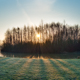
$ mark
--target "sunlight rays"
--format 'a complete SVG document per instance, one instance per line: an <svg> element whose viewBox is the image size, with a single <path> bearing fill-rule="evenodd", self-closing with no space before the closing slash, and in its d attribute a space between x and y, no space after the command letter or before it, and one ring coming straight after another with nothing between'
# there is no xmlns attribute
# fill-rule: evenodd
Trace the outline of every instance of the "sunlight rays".
<svg viewBox="0 0 80 80"><path fill-rule="evenodd" d="M49 74L47 75L49 77L49 80L52 80L52 79L57 79L62 76L59 74L56 75L54 74L54 71L55 73L58 73L57 69L53 66L52 65L49 60L43 60L46 68L46 70ZM57 77L57 76L59 76ZM49 75L50 74L50 75Z"/></svg>
<svg viewBox="0 0 80 80"><path fill-rule="evenodd" d="M36 34L36 37L39 38L40 38L40 34Z"/></svg>
<svg viewBox="0 0 80 80"><path fill-rule="evenodd" d="M25 71L27 71L29 67L31 62L32 62L32 59L25 60L25 62L22 66L21 64L21 67L16 73L17 76L24 75Z"/></svg>
<svg viewBox="0 0 80 80"><path fill-rule="evenodd" d="M21 10L21 11L25 17L26 19L24 20L27 20L29 25L34 25L33 22L32 22L30 17L27 13L27 12L20 2L21 1L17 0L17 4Z"/></svg>
<svg viewBox="0 0 80 80"><path fill-rule="evenodd" d="M59 67L65 71L66 71L71 73L73 71L71 71L67 68L65 67L57 61L53 59L51 60L54 61Z"/></svg>
<svg viewBox="0 0 80 80"><path fill-rule="evenodd" d="M59 62L57 60L59 59L55 60L54 59L51 61L54 61L60 69L61 72L61 68L62 69L64 73L63 74L67 73L68 75L72 77L76 77L77 76L75 72L73 71L75 70L71 70L73 69L69 67L65 65L65 66Z"/></svg>
<svg viewBox="0 0 80 80"><path fill-rule="evenodd" d="M6 80L6 77L9 77L11 79L17 79L15 80L19 79L26 80L30 79L34 80L38 79L41 80L39 79L43 80L45 79L48 80L58 79L61 80L78 80L80 79L79 75L80 77L79 63L75 68L75 64L72 66L71 67L71 63L67 62L67 60L63 59L31 59L17 58L0 58L0 64L1 73L0 73L3 78L4 79ZM9 59L7 62L6 59ZM75 63L77 62L78 61L77 59ZM72 61L73 62L76 60ZM2 59L2 62L1 60ZM3 74L5 75L2 75Z"/></svg>
<svg viewBox="0 0 80 80"><path fill-rule="evenodd" d="M70 66L71 67L76 69L77 67L72 64L61 59L58 59L59 61L65 64Z"/></svg>
<svg viewBox="0 0 80 80"><path fill-rule="evenodd" d="M53 59L47 56L45 56L45 57L41 55L42 56L36 55L38 56L32 55L27 56L22 58L34 59Z"/></svg>
<svg viewBox="0 0 80 80"><path fill-rule="evenodd" d="M40 60L36 59L38 60L35 60L32 64L31 68L29 68L30 72L33 74L35 75L31 77L34 77L36 80L36 78L40 78ZM36 75L36 73L37 73L37 74Z"/></svg>
<svg viewBox="0 0 80 80"><path fill-rule="evenodd" d="M58 59L59 63L63 65L63 66L68 68L72 71L73 71L74 74L76 70L77 73L78 72L80 72L80 67L77 67L73 64L71 64L65 61L59 59L59 61ZM76 73L75 75L77 76Z"/></svg>

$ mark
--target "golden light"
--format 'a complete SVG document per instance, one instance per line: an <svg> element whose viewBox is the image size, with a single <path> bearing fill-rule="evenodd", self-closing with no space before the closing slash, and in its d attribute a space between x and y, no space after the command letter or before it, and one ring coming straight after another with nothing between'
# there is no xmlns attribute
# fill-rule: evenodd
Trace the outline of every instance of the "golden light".
<svg viewBox="0 0 80 80"><path fill-rule="evenodd" d="M40 38L40 34L37 34L36 37L39 38Z"/></svg>

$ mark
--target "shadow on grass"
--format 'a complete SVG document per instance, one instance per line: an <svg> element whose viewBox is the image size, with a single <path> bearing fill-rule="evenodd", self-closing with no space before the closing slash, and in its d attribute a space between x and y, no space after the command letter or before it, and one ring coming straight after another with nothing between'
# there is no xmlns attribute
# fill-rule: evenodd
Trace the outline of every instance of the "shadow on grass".
<svg viewBox="0 0 80 80"><path fill-rule="evenodd" d="M58 60L57 61L65 67L74 72L72 73L75 74L74 77L76 74L76 78L74 79L79 78L80 80L80 70L78 69L77 68L77 67L72 66L74 67L72 67L67 64L62 62L63 61ZM73 63L73 65L74 65L74 64Z"/></svg>
<svg viewBox="0 0 80 80"><path fill-rule="evenodd" d="M25 60L23 59L19 60L21 59L19 59L18 63L16 59L17 64L14 64L10 65L10 68L8 64L8 67L3 67L6 69L4 69L3 70L7 69L6 70L7 72L7 73L0 77L1 78L2 76L4 80L8 79L7 78L11 80L13 80L17 79L18 75L17 77L18 71L19 70L20 70L22 66L25 62Z"/></svg>
<svg viewBox="0 0 80 80"><path fill-rule="evenodd" d="M18 77L17 79L20 79L20 80L30 80L33 79L34 73L33 73L33 65L35 61L35 59L32 59L30 62L27 61L27 63L23 64L24 66L20 68L19 72L20 74L17 75L21 77ZM28 63L28 64L27 64Z"/></svg>
<svg viewBox="0 0 80 80"><path fill-rule="evenodd" d="M46 72L48 72L45 70L47 70L44 63L43 59L40 59L40 72L41 76L40 74L41 80L48 80Z"/></svg>
<svg viewBox="0 0 80 80"><path fill-rule="evenodd" d="M75 67L79 67L80 68L79 64L80 66L80 59L70 59L72 60L68 59L70 60L67 59L63 60L72 65L75 65Z"/></svg>
<svg viewBox="0 0 80 80"><path fill-rule="evenodd" d="M71 66L68 66L63 63L60 63L57 59L53 61L51 60L50 59L51 64L57 69L58 73L59 74L60 74L62 78L65 78L60 80L73 80L80 79L78 75L77 77L77 74L74 73L76 72L72 71L74 70L69 67ZM56 64L56 62L57 62L57 63ZM63 66L63 64L64 64L64 65Z"/></svg>
<svg viewBox="0 0 80 80"><path fill-rule="evenodd" d="M61 69L55 62L50 59L49 60L52 65L57 71L58 73L56 74L60 74L61 77L57 79L65 80L63 79L65 79L64 76L66 75L63 75L67 73ZM55 73L54 72L54 74L55 74Z"/></svg>

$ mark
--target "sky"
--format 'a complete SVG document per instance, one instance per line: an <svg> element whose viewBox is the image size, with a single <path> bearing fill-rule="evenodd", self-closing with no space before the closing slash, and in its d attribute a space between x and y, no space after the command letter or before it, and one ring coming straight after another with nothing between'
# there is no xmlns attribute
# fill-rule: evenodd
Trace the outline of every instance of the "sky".
<svg viewBox="0 0 80 80"><path fill-rule="evenodd" d="M73 25L77 24L80 25L80 0L0 0L0 40L4 40L5 36L5 33L7 29L12 29L14 27L23 27L24 25L28 25L32 26L31 25L35 26L36 25L38 26L40 23L42 19L44 24L47 23L55 22L59 22L63 23L65 19L66 24Z"/></svg>

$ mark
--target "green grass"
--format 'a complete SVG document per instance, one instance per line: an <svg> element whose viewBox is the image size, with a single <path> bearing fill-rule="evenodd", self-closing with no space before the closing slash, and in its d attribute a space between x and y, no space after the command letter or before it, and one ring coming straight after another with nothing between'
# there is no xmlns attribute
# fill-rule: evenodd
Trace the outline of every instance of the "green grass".
<svg viewBox="0 0 80 80"><path fill-rule="evenodd" d="M35 59L19 58L15 58L5 57L7 58L1 57L0 60L0 80L80 80L80 59Z"/></svg>

